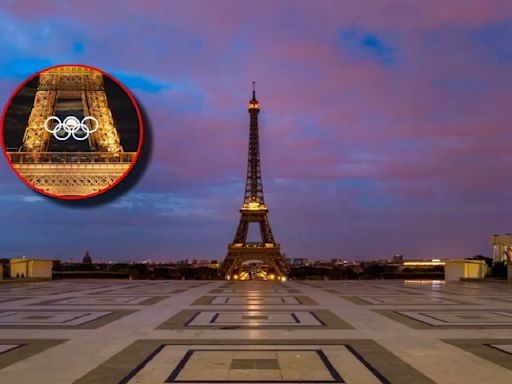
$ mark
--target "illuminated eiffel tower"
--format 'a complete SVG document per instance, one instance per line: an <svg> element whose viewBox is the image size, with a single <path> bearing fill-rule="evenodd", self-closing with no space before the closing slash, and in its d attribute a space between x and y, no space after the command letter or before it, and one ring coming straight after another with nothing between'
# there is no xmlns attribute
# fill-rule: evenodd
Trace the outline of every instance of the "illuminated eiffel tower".
<svg viewBox="0 0 512 384"><path fill-rule="evenodd" d="M267 266L269 270L262 270L262 277L270 279L286 280L289 272L288 266L284 257L280 251L280 244L275 242L267 215L268 211L264 201L261 172L259 147L258 116L260 109L260 105L256 98L253 82L253 94L248 106L248 111L250 115L250 123L248 163L244 200L240 212L240 221L233 242L228 245L228 253L221 266L220 272L227 280L244 278L242 265L248 261L258 261ZM250 223L258 223L261 236L261 242L247 242L247 236Z"/></svg>
<svg viewBox="0 0 512 384"><path fill-rule="evenodd" d="M95 193L108 187L127 171L136 154L132 152L124 152L105 93L103 75L99 72L86 67L76 66L61 66L40 73L33 105L21 145L18 151L7 152L13 166L19 174L33 186L45 192L58 195L77 196ZM61 152L51 149L52 136L45 128L45 122L50 116L67 113L70 105L74 111L84 117L90 116L98 122L96 131L89 136L85 150Z"/></svg>

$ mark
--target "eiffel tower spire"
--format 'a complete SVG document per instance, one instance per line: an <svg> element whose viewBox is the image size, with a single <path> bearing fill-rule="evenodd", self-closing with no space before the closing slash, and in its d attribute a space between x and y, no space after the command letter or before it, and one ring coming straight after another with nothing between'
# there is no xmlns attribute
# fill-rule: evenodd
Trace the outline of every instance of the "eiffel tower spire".
<svg viewBox="0 0 512 384"><path fill-rule="evenodd" d="M243 204L240 210L240 221L233 242L228 245L228 253L221 266L220 271L226 279L246 278L247 273L243 269L243 263L249 260L256 260L264 263L258 272L258 278L264 278L285 280L288 274L288 267L286 261L280 252L280 245L275 242L267 215L268 211L264 201L260 159L258 115L260 111L260 104L256 98L255 83L253 82L252 98L248 104L248 110L250 117L247 174ZM251 242L247 241L248 230L251 223L259 224L261 242ZM248 278L255 277L248 274Z"/></svg>
<svg viewBox="0 0 512 384"><path fill-rule="evenodd" d="M260 159L259 142L259 136L258 115L260 111L260 105L256 98L255 91L255 82L253 82L253 89L252 98L249 102L248 107L248 111L250 115L249 145L247 173L244 200L242 208L249 208L250 205L253 209L259 206L264 209L264 201Z"/></svg>

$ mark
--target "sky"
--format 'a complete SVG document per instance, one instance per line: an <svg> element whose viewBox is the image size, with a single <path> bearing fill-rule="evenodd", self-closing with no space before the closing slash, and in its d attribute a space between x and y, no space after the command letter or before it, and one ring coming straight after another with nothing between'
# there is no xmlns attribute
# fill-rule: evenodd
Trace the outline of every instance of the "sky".
<svg viewBox="0 0 512 384"><path fill-rule="evenodd" d="M132 260L223 259L234 236L242 203L246 170L251 82L256 80L260 104L260 138L264 193L274 234L288 258L374 260L401 254L407 259L469 257L478 254L490 255L490 235L512 232L512 105L512 3L508 0L444 0L409 2L395 0L339 1L126 1L122 3L100 1L38 1L3 0L0 9L0 102L3 106L19 83L32 74L51 65L77 63L94 66L116 77L134 94L147 120L144 153L131 176L103 197L84 202L63 202L35 193L15 176L5 159L0 159L0 257L38 257L81 260L87 249L94 260Z"/></svg>

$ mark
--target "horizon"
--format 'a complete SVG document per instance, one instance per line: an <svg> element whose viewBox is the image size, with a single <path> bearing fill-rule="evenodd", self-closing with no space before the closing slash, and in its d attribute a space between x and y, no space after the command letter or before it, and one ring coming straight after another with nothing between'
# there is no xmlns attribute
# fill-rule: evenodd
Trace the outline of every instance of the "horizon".
<svg viewBox="0 0 512 384"><path fill-rule="evenodd" d="M147 161L136 163L136 172L103 196L82 202L62 202L31 190L13 173L4 157L0 162L0 257L80 259L88 248L92 257L109 254L112 261L133 260L223 259L236 231L245 183L249 129L247 106L255 80L261 109L259 120L263 186L274 236L288 258L370 260L388 259L399 253L407 259L452 259L491 254L490 237L496 233L511 233L512 153L509 148L512 90L512 50L507 39L512 33L512 5L494 1L436 1L428 5L386 0L376 5L347 2L341 10L338 2L261 1L250 10L240 3L219 0L216 7L205 9L200 2L160 3L158 7L135 6L127 9L95 1L83 8L66 3L28 6L10 2L0 11L1 72L0 100L4 106L14 89L31 74L55 64L80 63L99 68L122 82L135 97L147 119L145 136ZM137 26L125 22L139 16ZM101 4L101 14L92 11Z"/></svg>

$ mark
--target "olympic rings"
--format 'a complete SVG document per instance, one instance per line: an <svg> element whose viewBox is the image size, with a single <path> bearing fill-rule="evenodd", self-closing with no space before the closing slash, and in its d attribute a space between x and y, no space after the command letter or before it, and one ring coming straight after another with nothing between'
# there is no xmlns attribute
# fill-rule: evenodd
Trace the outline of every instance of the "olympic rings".
<svg viewBox="0 0 512 384"><path fill-rule="evenodd" d="M45 121L44 126L45 130L52 134L58 141L64 141L68 139L72 136L75 140L82 141L88 139L89 135L97 130L99 125L97 119L91 116L87 116L80 121L76 116L68 116L62 121L56 116L50 116ZM57 121L57 123L53 129L48 128L48 123L53 120ZM96 124L93 130L85 122L90 120Z"/></svg>

